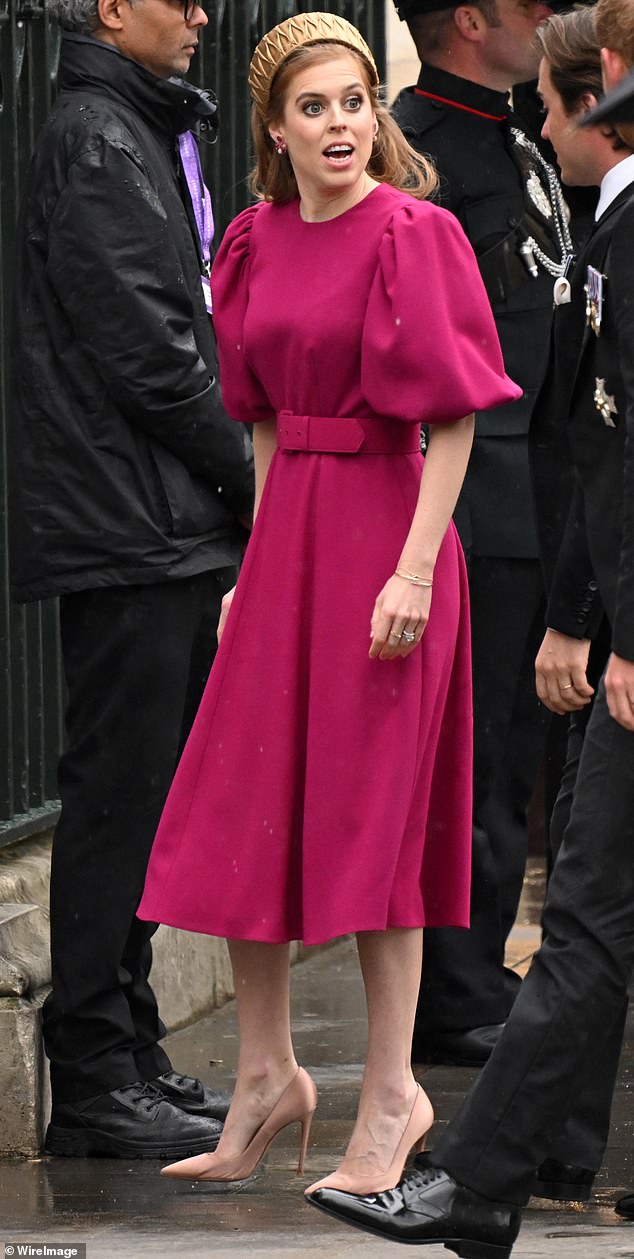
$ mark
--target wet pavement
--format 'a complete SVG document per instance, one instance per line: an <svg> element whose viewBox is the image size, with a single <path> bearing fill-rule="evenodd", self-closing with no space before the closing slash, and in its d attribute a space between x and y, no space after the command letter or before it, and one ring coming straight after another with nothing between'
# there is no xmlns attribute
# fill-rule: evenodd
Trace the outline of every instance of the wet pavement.
<svg viewBox="0 0 634 1259"><path fill-rule="evenodd" d="M309 957L293 971L294 1026L299 1060L309 1069L319 1089L319 1105L313 1126L305 1176L296 1177L296 1128L282 1134L268 1153L266 1165L249 1181L235 1187L180 1184L159 1179L157 1163L110 1160L41 1159L0 1161L0 1256L25 1254L24 1242L45 1246L86 1244L87 1259L98 1256L206 1259L283 1259L303 1256L327 1259L395 1259L396 1246L336 1224L302 1202L302 1188L334 1167L351 1127L361 1075L365 1030L364 1002L353 942L347 940ZM616 1098L608 1154L588 1208L532 1200L512 1256L517 1259L634 1259L634 1226L617 1218L612 1206L619 1193L634 1187L633 1139L634 1135L634 1020L631 1016ZM232 1002L194 1026L172 1034L165 1044L177 1068L200 1076L215 1086L229 1086L236 1059L235 1009ZM471 1070L431 1066L416 1070L436 1109L436 1132L449 1120L476 1073ZM538 940L540 874L533 866L510 947L510 962L523 971ZM424 1256L448 1255L444 1247L425 1247Z"/></svg>

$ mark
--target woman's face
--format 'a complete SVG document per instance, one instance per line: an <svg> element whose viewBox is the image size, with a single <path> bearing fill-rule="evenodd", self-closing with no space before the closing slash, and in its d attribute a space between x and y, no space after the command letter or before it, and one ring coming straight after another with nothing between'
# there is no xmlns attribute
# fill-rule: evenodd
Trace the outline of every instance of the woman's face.
<svg viewBox="0 0 634 1259"><path fill-rule="evenodd" d="M286 143L301 197L323 199L343 195L352 190L361 182L371 155L376 126L374 112L365 74L359 61L351 54L345 54L297 70L288 85L283 115L278 127L271 127L271 135L275 138L281 135Z"/></svg>

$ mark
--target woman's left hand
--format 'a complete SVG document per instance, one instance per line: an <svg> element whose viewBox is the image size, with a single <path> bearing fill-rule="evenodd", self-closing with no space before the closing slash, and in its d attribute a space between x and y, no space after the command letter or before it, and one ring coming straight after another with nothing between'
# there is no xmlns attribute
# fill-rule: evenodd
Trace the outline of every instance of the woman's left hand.
<svg viewBox="0 0 634 1259"><path fill-rule="evenodd" d="M432 592L430 587L417 586L402 578L393 575L387 582L376 601L371 623L371 637L370 658L387 660L405 657L415 650L423 635L429 616Z"/></svg>

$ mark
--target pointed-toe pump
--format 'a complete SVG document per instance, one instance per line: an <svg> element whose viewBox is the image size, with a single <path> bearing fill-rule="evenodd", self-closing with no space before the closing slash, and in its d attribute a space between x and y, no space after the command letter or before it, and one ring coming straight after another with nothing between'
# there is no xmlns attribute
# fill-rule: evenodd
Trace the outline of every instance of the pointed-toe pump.
<svg viewBox="0 0 634 1259"><path fill-rule="evenodd" d="M256 1131L244 1150L236 1155L224 1156L216 1151L178 1161L163 1168L160 1174L169 1178L193 1181L235 1181L244 1179L253 1173L272 1142L284 1128L294 1123L301 1124L301 1134L298 1173L303 1171L313 1115L317 1104L317 1091L312 1079L303 1068L298 1067L297 1072L279 1098L267 1117Z"/></svg>
<svg viewBox="0 0 634 1259"><path fill-rule="evenodd" d="M417 1152L425 1148L427 1136L432 1126L434 1117L431 1103L419 1084L415 1099L408 1119L389 1167L382 1173L368 1174L364 1176L353 1176L342 1170L338 1170L308 1187L304 1192L309 1198L317 1189L330 1188L361 1196L383 1192L395 1187L401 1178L409 1154L413 1149Z"/></svg>

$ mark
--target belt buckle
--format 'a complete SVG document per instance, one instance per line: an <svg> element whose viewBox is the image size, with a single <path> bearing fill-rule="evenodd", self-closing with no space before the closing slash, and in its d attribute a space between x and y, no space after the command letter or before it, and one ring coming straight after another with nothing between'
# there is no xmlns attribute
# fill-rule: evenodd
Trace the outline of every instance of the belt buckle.
<svg viewBox="0 0 634 1259"><path fill-rule="evenodd" d="M280 435L284 442L283 451L290 453L308 450L309 426L308 417L282 411L278 418L278 427Z"/></svg>

